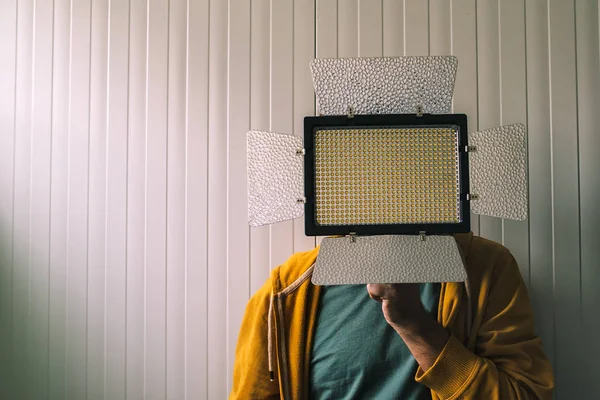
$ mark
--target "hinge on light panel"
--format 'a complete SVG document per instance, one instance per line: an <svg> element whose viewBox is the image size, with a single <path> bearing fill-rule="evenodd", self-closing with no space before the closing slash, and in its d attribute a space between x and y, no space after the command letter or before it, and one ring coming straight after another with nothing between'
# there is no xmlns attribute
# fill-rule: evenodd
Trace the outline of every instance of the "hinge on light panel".
<svg viewBox="0 0 600 400"><path fill-rule="evenodd" d="M467 200L469 201L473 200L477 200L481 197L477 194L467 194Z"/></svg>
<svg viewBox="0 0 600 400"><path fill-rule="evenodd" d="M421 117L423 117L423 106L419 104L418 106L417 104L416 116L420 118Z"/></svg>
<svg viewBox="0 0 600 400"><path fill-rule="evenodd" d="M477 147L475 146L467 145L469 146L465 146L465 151L468 152L475 152L477 151Z"/></svg>
<svg viewBox="0 0 600 400"><path fill-rule="evenodd" d="M299 197L301 198L297 198L296 201L297 204L305 204L306 202L306 197Z"/></svg>
<svg viewBox="0 0 600 400"><path fill-rule="evenodd" d="M355 114L354 113L354 108L350 106L351 107L348 107L347 113L347 117L350 119L354 118Z"/></svg>
<svg viewBox="0 0 600 400"><path fill-rule="evenodd" d="M302 155L302 156L306 154L306 150L303 148L301 149L296 149L296 155Z"/></svg>
<svg viewBox="0 0 600 400"><path fill-rule="evenodd" d="M356 237L357 237L355 232L350 232L348 236L350 238L350 242L353 243L357 242L356 241Z"/></svg>
<svg viewBox="0 0 600 400"><path fill-rule="evenodd" d="M420 230L419 235L421 241L425 241L426 239L426 233L425 231L421 231Z"/></svg>

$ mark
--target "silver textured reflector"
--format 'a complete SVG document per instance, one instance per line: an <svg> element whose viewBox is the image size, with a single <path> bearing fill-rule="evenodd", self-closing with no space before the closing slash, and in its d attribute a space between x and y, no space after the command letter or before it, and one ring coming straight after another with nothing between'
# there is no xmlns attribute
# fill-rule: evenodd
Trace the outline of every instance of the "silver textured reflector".
<svg viewBox="0 0 600 400"><path fill-rule="evenodd" d="M437 127L433 128L392 128L322 129L315 132L314 139L315 165L315 222L320 226L436 223L460 223L460 195L458 157L458 132L456 127Z"/></svg>
<svg viewBox="0 0 600 400"><path fill-rule="evenodd" d="M315 59L310 64L317 101L317 113L324 115L345 115L350 107L355 114L406 114L415 113L420 104L424 113L439 114L450 113L458 60L453 56L429 56L423 57L346 58L332 59Z"/></svg>
<svg viewBox="0 0 600 400"><path fill-rule="evenodd" d="M373 283L411 283L434 282L461 282L467 279L464 263L457 243L453 236L427 236L423 242L419 236L388 235L384 236L369 236L357 237L352 240L348 237L323 239L316 262L311 282L317 285L362 284Z"/></svg>
<svg viewBox="0 0 600 400"><path fill-rule="evenodd" d="M304 158L301 154L297 154L297 150L302 148L302 138L292 135L261 131L249 131L247 135L247 160L249 225L256 226L271 224L301 217L304 211L304 204L297 201L303 197L303 162Z"/></svg>
<svg viewBox="0 0 600 400"><path fill-rule="evenodd" d="M512 124L469 134L469 145L475 147L475 151L469 153L470 192L477 197L470 202L471 210L476 214L516 220L523 220L527 218L528 204L527 163L527 150L525 126L521 124Z"/></svg>

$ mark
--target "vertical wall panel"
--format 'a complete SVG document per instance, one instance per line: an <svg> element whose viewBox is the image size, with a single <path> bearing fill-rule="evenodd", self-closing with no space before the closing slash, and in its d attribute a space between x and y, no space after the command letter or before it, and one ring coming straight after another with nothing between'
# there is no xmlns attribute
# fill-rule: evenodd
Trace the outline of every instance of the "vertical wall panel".
<svg viewBox="0 0 600 400"><path fill-rule="evenodd" d="M359 31L358 44L358 53L360 57L379 57L383 56L383 19L382 0L358 0L359 4L358 11L358 27Z"/></svg>
<svg viewBox="0 0 600 400"><path fill-rule="evenodd" d="M600 68L598 14L598 3L583 1L576 1L577 77L579 144L580 199L581 249L582 314L583 318L582 330L583 334L582 343L586 344L583 369L588 372L583 379L583 397L591 397L600 392L600 381L590 373L596 369L594 361L600 358L600 344L596 339L596 332L600 332L600 315L597 311L600 304L600 295L597 284L600 280L600 220L597 206L600 201L600 159L597 154L600 149L600 83Z"/></svg>
<svg viewBox="0 0 600 400"><path fill-rule="evenodd" d="M145 203L146 125L146 107L147 13L146 2L130 1L129 37L129 57L128 104L129 113L128 124L127 207L127 218L126 315L126 397L130 399L139 397L144 389L144 339L145 237L145 223L146 207Z"/></svg>
<svg viewBox="0 0 600 400"><path fill-rule="evenodd" d="M293 111L293 3L289 1L271 1L271 33L270 86L270 130L276 132L291 133L293 129L292 117ZM271 268L281 265L293 252L293 221L285 221L271 226L271 256L270 264Z"/></svg>
<svg viewBox="0 0 600 400"><path fill-rule="evenodd" d="M338 0L316 0L316 36L315 40L316 44L316 56L319 58L330 58L337 57L338 53Z"/></svg>
<svg viewBox="0 0 600 400"><path fill-rule="evenodd" d="M34 13L34 48L32 117L31 158L31 197L30 210L31 214L29 243L30 269L29 295L30 297L28 313L29 323L29 334L27 338L29 345L27 364L31 374L28 384L30 398L44 398L48 396L48 294L48 289L50 246L50 182L52 138L52 98L53 32L54 2L36 2Z"/></svg>
<svg viewBox="0 0 600 400"><path fill-rule="evenodd" d="M570 396L581 397L582 373L580 360L583 355L581 339L581 273L579 241L580 237L579 211L578 146L576 53L574 1L553 0L549 2L550 85L551 113L551 140L553 195L553 238L554 252L556 336L557 398L566 398Z"/></svg>
<svg viewBox="0 0 600 400"><path fill-rule="evenodd" d="M555 365L554 348L554 287L552 233L552 179L549 75L548 10L546 2L526 2L527 96L527 116L529 159L529 182L530 208L529 212L530 262L530 283L529 287L536 320L536 327L542 339L544 348L553 365Z"/></svg>
<svg viewBox="0 0 600 400"><path fill-rule="evenodd" d="M123 306L126 301L127 254L127 199L128 113L129 45L129 1L117 1L111 0L109 14L109 51L108 74L108 103L106 151L106 253L105 314L104 327L106 338L104 362L105 374L104 390L105 398L118 400L125 399L126 388L125 383L126 361L126 310Z"/></svg>
<svg viewBox="0 0 600 400"><path fill-rule="evenodd" d="M475 17L477 10L476 0L451 2L451 54L458 58L458 66L453 99L453 112L466 114L468 118L468 132L474 132L478 130L478 79L476 79L478 73L477 24ZM479 236L479 216L471 213L471 230Z"/></svg>
<svg viewBox="0 0 600 400"><path fill-rule="evenodd" d="M108 157L107 140L109 133L109 69L110 53L109 44L110 0L91 1L92 10L91 33L91 56L89 136L89 192L84 194L89 196L89 227L87 263L73 260L72 267L76 269L87 269L87 347L87 359L84 359L87 371L87 381L80 382L87 393L86 397L95 400L104 398L106 373L105 366L106 349L105 320L106 315L107 231L107 179ZM82 201L84 193L80 192L76 201ZM77 390L73 395L74 400L81 396ZM83 298L74 298L73 301L83 302ZM73 136L78 135L79 130L72 130ZM80 81L72 83L77 86ZM78 236L84 233L78 231ZM84 226L79 227L83 232ZM77 364L74 368L81 368ZM78 218L73 221L82 221Z"/></svg>
<svg viewBox="0 0 600 400"><path fill-rule="evenodd" d="M185 379L184 398L189 400L198 399L208 400L208 335L209 327L207 318L208 312L208 223L208 127L209 107L208 103L209 85L209 0L188 1L187 32L187 123L186 136L187 140L186 157L186 234L185 339Z"/></svg>
<svg viewBox="0 0 600 400"><path fill-rule="evenodd" d="M227 323L226 317L227 307L225 296L227 289L227 133L227 63L228 29L228 2L220 1L210 1L209 62L209 89L208 185L208 303L207 324L209 328L208 335L208 399L226 398L227 368L227 339L226 335Z"/></svg>
<svg viewBox="0 0 600 400"><path fill-rule="evenodd" d="M93 305L92 299L88 297L88 233L90 182L90 137L92 128L96 132L104 129L105 113L104 102L96 99L91 103L91 95L101 96L105 91L105 47L97 44L98 34L94 32L94 53L92 53L92 29L98 22L93 22L91 2L76 2L71 8L71 34L69 91L68 172L69 177L67 219L67 258L66 345L65 391L68 399L86 398L88 347L88 305ZM102 263L104 252L100 250L98 262ZM100 282L93 281L91 287L95 288Z"/></svg>
<svg viewBox="0 0 600 400"><path fill-rule="evenodd" d="M294 62L293 67L294 80L293 85L293 108L292 121L294 134L303 137L304 131L303 127L304 117L315 115L315 99L309 63L316 56L315 39L315 6L314 1L304 1L296 0L294 4L294 20L293 45L294 51L293 58ZM294 252L309 250L315 246L315 238L306 236L304 232L304 218L294 219Z"/></svg>
<svg viewBox="0 0 600 400"><path fill-rule="evenodd" d="M186 59L187 41L186 37L187 25L186 21L187 5L185 0L171 0L169 4L168 79L168 101L167 168L167 219L166 308L166 399L184 399L184 367L185 339L184 335L185 291L185 215L186 119Z"/></svg>
<svg viewBox="0 0 600 400"><path fill-rule="evenodd" d="M478 101L478 128L482 130L499 126L501 122L500 59L499 14L499 2L487 0L477 0L477 35ZM496 242L502 243L502 219L480 216L480 235Z"/></svg>
<svg viewBox="0 0 600 400"><path fill-rule="evenodd" d="M227 199L228 210L227 279L227 350L226 354L227 392L230 390L237 339L246 304L250 296L249 239L249 227L247 221L246 146L246 133L250 127L250 32L250 21L251 15L250 2L243 0L231 0L229 11L228 96L227 131L228 190Z"/></svg>
<svg viewBox="0 0 600 400"><path fill-rule="evenodd" d="M52 149L50 215L50 249L48 291L49 326L48 333L49 346L48 361L48 399L65 398L65 368L66 304L67 282L66 278L67 266L67 217L68 213L67 198L69 181L68 176L69 138L69 89L71 16L70 1L60 0L54 3L53 81L52 100Z"/></svg>
<svg viewBox="0 0 600 400"><path fill-rule="evenodd" d="M29 249L30 231L31 167L31 147L33 87L32 81L34 23L33 17L34 13L33 1L19 1L18 6L16 64L16 95L14 157L14 187L13 191L14 201L13 216L14 220L13 231L13 265L12 332L13 390L12 395L16 398L25 398L31 377L27 363L29 346L27 340L29 332L29 323L28 319L29 303L30 260Z"/></svg>
<svg viewBox="0 0 600 400"><path fill-rule="evenodd" d="M166 283L167 231L166 227L167 211L167 186L168 74L169 13L168 4L159 0L150 0L148 4L147 74L146 121L146 243L145 277L146 281L145 294L145 374L144 399L166 399Z"/></svg>
<svg viewBox="0 0 600 400"><path fill-rule="evenodd" d="M168 238L167 227L167 198L168 178L167 174L169 110L168 106L169 84L168 80L169 66L169 8L167 3L159 1L150 1L148 5L147 82L146 171L146 277L145 300L146 304L145 317L146 326L145 361L145 383L144 398L165 399L167 391L166 373L167 331L166 327L167 301L167 242Z"/></svg>
<svg viewBox="0 0 600 400"><path fill-rule="evenodd" d="M427 1L419 0L404 0L404 11L403 15L404 19L403 23L404 27L404 55L409 56L424 56L429 55L429 5Z"/></svg>
<svg viewBox="0 0 600 400"><path fill-rule="evenodd" d="M444 0L429 0L429 49L430 55L447 55L451 54L452 46L452 2Z"/></svg>
<svg viewBox="0 0 600 400"><path fill-rule="evenodd" d="M16 67L17 37L17 0L4 2L0 16L0 54L4 55L0 59L0 88L3 88L3 95L0 95L0 194L0 249L0 359L4 360L0 365L0 398L10 398L13 383L12 344L13 297L13 264L12 260L13 248L13 202L14 184L13 179L15 156L14 152L15 148Z"/></svg>
<svg viewBox="0 0 600 400"><path fill-rule="evenodd" d="M503 125L517 123L527 124L526 78L525 21L525 0L508 0L499 3L500 51L500 58L501 124ZM529 284L529 250L528 221L518 221L504 220L504 226L503 239L504 243L511 251L518 263L525 282Z"/></svg>
<svg viewBox="0 0 600 400"><path fill-rule="evenodd" d="M251 6L251 12L250 55L251 59L250 72L251 77L250 94L250 129L269 130L270 100L270 3L265 1L252 1ZM268 279L271 266L270 261L270 226L264 226L250 229L250 290L253 295Z"/></svg>
<svg viewBox="0 0 600 400"><path fill-rule="evenodd" d="M354 57L358 56L359 38L359 13L358 8L360 0L337 0L337 57Z"/></svg>
<svg viewBox="0 0 600 400"><path fill-rule="evenodd" d="M382 41L383 53L384 56L402 56L404 53L404 5L403 1L393 0L383 0L382 3L383 25L383 37Z"/></svg>

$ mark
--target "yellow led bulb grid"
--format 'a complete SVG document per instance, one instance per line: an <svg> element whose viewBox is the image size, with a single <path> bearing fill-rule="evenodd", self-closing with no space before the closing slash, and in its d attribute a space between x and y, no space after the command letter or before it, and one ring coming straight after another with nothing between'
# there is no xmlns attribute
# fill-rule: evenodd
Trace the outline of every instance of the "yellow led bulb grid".
<svg viewBox="0 0 600 400"><path fill-rule="evenodd" d="M320 225L358 225L424 223L455 223L460 221L459 197L457 130L450 128L367 128L363 129L343 129L320 130L315 133L315 200L316 222Z"/></svg>

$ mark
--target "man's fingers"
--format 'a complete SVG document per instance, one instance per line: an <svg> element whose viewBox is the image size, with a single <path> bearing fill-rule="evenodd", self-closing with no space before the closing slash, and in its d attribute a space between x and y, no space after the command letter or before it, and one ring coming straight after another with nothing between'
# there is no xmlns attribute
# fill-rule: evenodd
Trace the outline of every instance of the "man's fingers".
<svg viewBox="0 0 600 400"><path fill-rule="evenodd" d="M401 284L367 284L367 290L371 298L379 301L384 300L390 300L401 297L407 299L419 298L420 294L420 286L416 283L403 283Z"/></svg>
<svg viewBox="0 0 600 400"><path fill-rule="evenodd" d="M367 284L367 290L371 298L379 302L390 297L392 289L390 284Z"/></svg>
<svg viewBox="0 0 600 400"><path fill-rule="evenodd" d="M381 297L377 296L374 295L369 292L369 296L374 300L379 302L383 302L382 301Z"/></svg>

